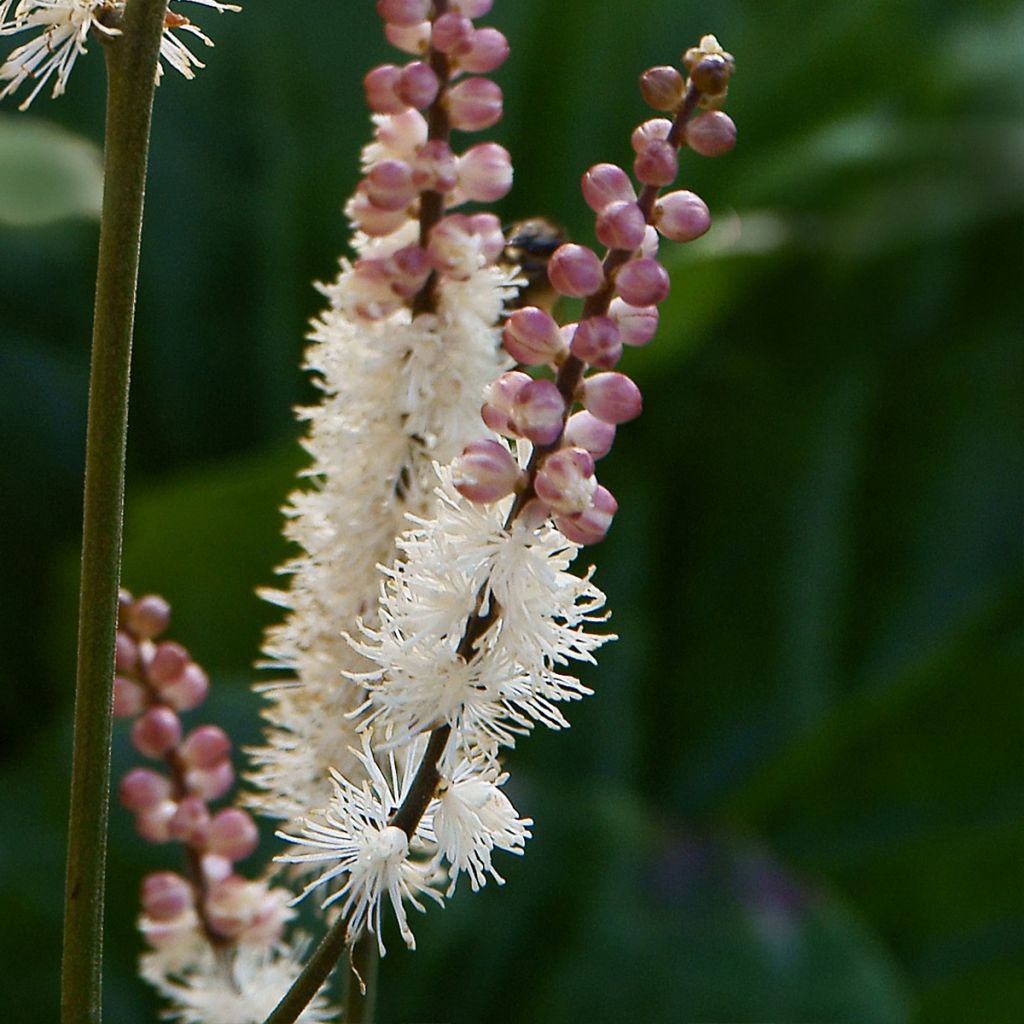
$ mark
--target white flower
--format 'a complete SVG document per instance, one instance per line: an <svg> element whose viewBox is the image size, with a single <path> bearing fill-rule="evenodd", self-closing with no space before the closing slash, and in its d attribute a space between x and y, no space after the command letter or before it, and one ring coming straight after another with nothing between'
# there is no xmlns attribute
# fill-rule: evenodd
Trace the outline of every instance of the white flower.
<svg viewBox="0 0 1024 1024"><path fill-rule="evenodd" d="M340 885L321 902L324 909L344 898L341 913L348 923L346 942L354 942L366 927L376 936L381 955L385 954L381 923L383 897L388 896L406 946L413 950L416 943L408 922L405 906L406 899L421 913L426 909L417 897L423 893L441 904L444 898L431 887L437 873L425 858L410 859L412 849L421 854L432 852L434 845L431 818L426 814L415 830L412 842L403 830L389 824L389 820L405 798L426 744L418 743L404 751L401 771L394 751L389 756L389 777L375 763L367 734L359 759L367 776L359 787L332 770L334 793L330 805L320 819L307 818L299 836L278 832L278 837L313 852L284 854L275 859L296 864L335 862L305 887L296 902L318 888L339 879Z"/></svg>
<svg viewBox="0 0 1024 1024"><path fill-rule="evenodd" d="M450 866L451 881L447 896L454 894L460 872L467 872L474 892L485 884L489 873L500 885L505 882L492 865L490 856L495 848L522 855L533 821L528 818L519 818L516 809L500 789L508 777L495 763L477 759L473 761L462 760L450 780L442 782L437 799L433 805L433 826L438 846L438 856L445 858Z"/></svg>
<svg viewBox="0 0 1024 1024"><path fill-rule="evenodd" d="M0 0L0 35L12 35L38 27L42 30L39 35L15 49L0 67L0 82L8 82L0 92L0 99L12 94L27 80L34 80L37 84L19 109L26 109L51 78L56 77L52 97L62 96L77 57L86 52L86 41L93 30L109 38L121 34L116 25L124 9L124 0L16 0ZM190 33L210 47L214 44L201 31L182 16L169 10L160 48L161 58L187 78L195 77L192 68L204 66L173 33L178 30ZM239 7L214 0L187 0L193 3L223 11L239 11ZM158 67L158 78L163 71Z"/></svg>
<svg viewBox="0 0 1024 1024"><path fill-rule="evenodd" d="M227 961L207 943L197 945L195 960L185 965L171 960L160 950L146 954L141 959L140 975L172 1003L164 1017L180 1024L261 1024L300 974L308 945L307 941L301 939L292 946L282 944L267 948L246 945L234 946ZM296 1019L301 1024L315 1024L336 1019L337 1012L328 1005L326 995L321 991Z"/></svg>

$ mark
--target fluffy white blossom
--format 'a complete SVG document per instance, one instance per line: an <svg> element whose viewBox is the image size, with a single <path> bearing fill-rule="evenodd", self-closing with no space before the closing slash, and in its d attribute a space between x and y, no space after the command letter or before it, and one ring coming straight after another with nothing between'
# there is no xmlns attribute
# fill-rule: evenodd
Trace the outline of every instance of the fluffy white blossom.
<svg viewBox="0 0 1024 1024"><path fill-rule="evenodd" d="M377 668L358 677L370 690L362 710L369 724L399 743L442 722L450 723L462 749L514 746L515 735L529 730L536 721L556 729L568 725L557 704L591 693L577 678L561 670L574 661L594 662L593 651L612 637L588 631L588 624L603 621L604 596L587 575L580 577L567 571L579 548L548 524L535 527L518 521L506 530L505 523L512 499L485 506L466 501L452 486L450 469L440 469L439 501L433 519L410 517L414 525L397 541L401 556L384 573L378 627L365 624L351 646ZM467 661L458 653L469 617L479 597L482 612L495 606L494 622L477 643L476 654Z"/></svg>
<svg viewBox="0 0 1024 1024"><path fill-rule="evenodd" d="M442 781L438 797L432 806L432 821L438 847L438 857L446 860L451 880L448 895L454 894L459 873L467 872L472 888L475 892L485 884L489 875L502 885L505 881L492 865L491 858L494 848L522 855L533 819L522 818L500 788L508 778L495 763L477 758L473 761L462 760L449 780Z"/></svg>
<svg viewBox="0 0 1024 1024"><path fill-rule="evenodd" d="M267 948L245 945L233 946L226 959L205 942L197 949L197 956L184 966L171 960L162 949L142 956L140 974L171 1003L163 1018L185 1024L261 1024L300 974L309 942L301 939L294 945L277 945ZM329 1006L326 996L322 990L296 1019L302 1024L335 1020L338 1012Z"/></svg>
<svg viewBox="0 0 1024 1024"><path fill-rule="evenodd" d="M321 905L325 908L343 899L340 911L347 922L347 941L352 942L367 928L376 936L381 956L385 953L381 924L383 899L388 897L402 937L409 949L416 947L405 909L406 900L418 910L426 910L418 898L422 893L440 903L443 899L431 886L437 875L425 857L434 847L431 816L425 814L411 838L388 822L406 796L426 744L418 743L406 749L401 759L389 755L387 776L373 759L368 735L358 756L366 776L359 787L332 770L334 792L329 806L322 816L307 818L299 835L278 832L278 836L309 852L283 854L276 859L296 864L327 863L328 867L304 888L298 899L323 886L329 890Z"/></svg>
<svg viewBox="0 0 1024 1024"><path fill-rule="evenodd" d="M39 28L39 34L14 50L0 67L0 83L7 82L0 91L0 99L12 94L27 80L37 83L20 108L26 109L51 78L55 79L52 95L58 97L64 93L70 74L79 55L86 53L86 43L91 32L111 37L121 34L116 25L124 9L124 0L0 0L0 35L13 35ZM188 79L194 78L194 69L204 66L175 33L184 32L194 36L207 46L213 46L212 41L185 17L169 11L160 46L161 59ZM238 11L240 7L211 0L186 0L192 3L224 11ZM158 66L158 78L162 71Z"/></svg>

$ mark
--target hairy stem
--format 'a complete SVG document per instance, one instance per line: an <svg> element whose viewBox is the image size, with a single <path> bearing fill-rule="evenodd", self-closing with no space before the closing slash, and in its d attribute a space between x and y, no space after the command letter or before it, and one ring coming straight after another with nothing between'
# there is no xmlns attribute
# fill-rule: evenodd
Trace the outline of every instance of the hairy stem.
<svg viewBox="0 0 1024 1024"><path fill-rule="evenodd" d="M123 34L106 41L108 76L104 194L97 275L87 431L73 756L66 877L61 1006L63 1024L97 1024L102 1018L101 968L103 911L110 768L111 702L120 566L130 359L153 94L167 0L129 0L124 15Z"/></svg>

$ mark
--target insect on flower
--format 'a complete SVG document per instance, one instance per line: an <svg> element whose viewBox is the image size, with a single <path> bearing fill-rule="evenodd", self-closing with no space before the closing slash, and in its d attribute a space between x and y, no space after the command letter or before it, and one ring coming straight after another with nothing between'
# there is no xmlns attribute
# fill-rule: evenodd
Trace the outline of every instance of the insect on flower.
<svg viewBox="0 0 1024 1024"><path fill-rule="evenodd" d="M506 265L518 268L526 283L515 300L508 305L509 310L530 305L542 308L550 313L559 296L549 283L547 273L548 262L556 249L569 239L563 227L546 218L538 217L515 222L506 231L506 244L502 259Z"/></svg>

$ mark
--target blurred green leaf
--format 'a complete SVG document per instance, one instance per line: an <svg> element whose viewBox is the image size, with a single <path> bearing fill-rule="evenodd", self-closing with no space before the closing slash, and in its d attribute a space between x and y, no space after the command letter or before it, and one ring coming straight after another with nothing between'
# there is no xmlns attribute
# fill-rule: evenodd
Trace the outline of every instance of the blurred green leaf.
<svg viewBox="0 0 1024 1024"><path fill-rule="evenodd" d="M2 113L0 117L0 223L21 227L38 226L73 217L98 218L101 209L103 185L102 152L93 142L45 120Z"/></svg>

